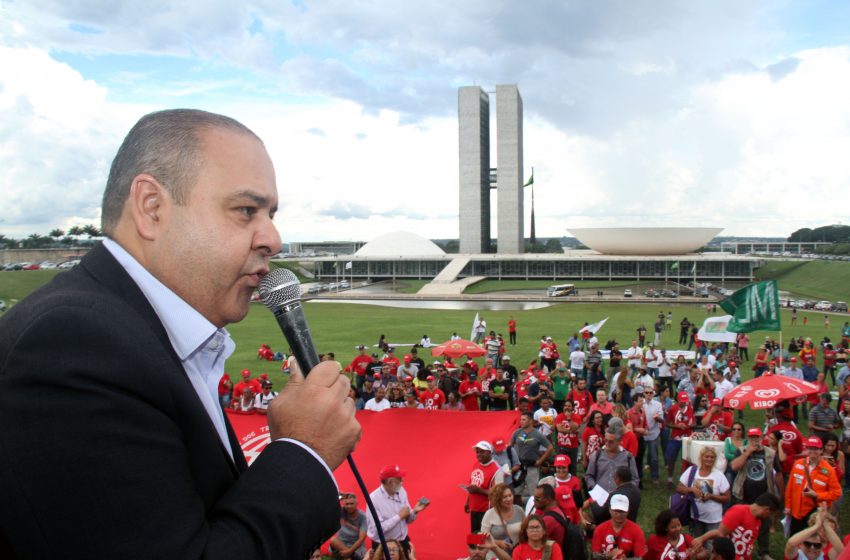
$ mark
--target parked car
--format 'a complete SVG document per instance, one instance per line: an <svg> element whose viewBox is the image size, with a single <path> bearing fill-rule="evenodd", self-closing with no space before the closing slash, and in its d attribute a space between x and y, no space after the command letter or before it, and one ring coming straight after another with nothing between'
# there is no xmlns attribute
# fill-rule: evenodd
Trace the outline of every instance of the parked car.
<svg viewBox="0 0 850 560"><path fill-rule="evenodd" d="M847 312L848 310L848 306L847 302L842 301L838 301L834 304L833 309L833 311L843 312Z"/></svg>
<svg viewBox="0 0 850 560"><path fill-rule="evenodd" d="M632 296L633 295L631 290L629 289L625 289L623 295L623 297L626 297L631 298Z"/></svg>
<svg viewBox="0 0 850 560"><path fill-rule="evenodd" d="M33 263L25 263L23 267L22 265L22 270L39 270L40 268L41 267L37 264Z"/></svg>
<svg viewBox="0 0 850 560"><path fill-rule="evenodd" d="M339 283L339 288L342 289L346 289L350 288L350 284L348 281L344 280Z"/></svg>
<svg viewBox="0 0 850 560"><path fill-rule="evenodd" d="M833 307L832 303L826 300L823 300L818 302L814 305L814 309L820 311L830 311Z"/></svg>
<svg viewBox="0 0 850 560"><path fill-rule="evenodd" d="M45 261L39 264L41 269L55 269L57 268L57 264L50 261Z"/></svg>
<svg viewBox="0 0 850 560"><path fill-rule="evenodd" d="M710 295L708 290L704 288L703 289L699 289L695 291L694 295L697 297L708 298Z"/></svg>
<svg viewBox="0 0 850 560"><path fill-rule="evenodd" d="M63 269L63 270L72 268L78 264L79 264L80 260L71 260L62 263L57 266L58 269Z"/></svg>
<svg viewBox="0 0 850 560"><path fill-rule="evenodd" d="M652 298L657 298L662 296L655 290L651 288L644 291L644 295L647 297Z"/></svg>

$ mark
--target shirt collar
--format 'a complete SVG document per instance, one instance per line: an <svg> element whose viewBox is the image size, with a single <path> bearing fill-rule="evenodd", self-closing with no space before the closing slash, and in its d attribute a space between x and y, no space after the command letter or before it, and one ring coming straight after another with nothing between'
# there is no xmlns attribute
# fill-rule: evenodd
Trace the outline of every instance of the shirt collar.
<svg viewBox="0 0 850 560"><path fill-rule="evenodd" d="M157 279L120 245L111 239L105 239L103 244L137 284L163 324L173 348L183 362L219 332L229 339L226 329L218 329L190 305Z"/></svg>

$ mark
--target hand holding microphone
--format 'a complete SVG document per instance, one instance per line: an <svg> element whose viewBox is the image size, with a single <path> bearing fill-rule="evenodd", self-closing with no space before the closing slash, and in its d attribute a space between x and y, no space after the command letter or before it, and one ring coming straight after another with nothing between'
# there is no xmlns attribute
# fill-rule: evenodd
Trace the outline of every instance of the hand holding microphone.
<svg viewBox="0 0 850 560"><path fill-rule="evenodd" d="M297 362L293 366L289 382L269 406L268 415L269 429L272 440L283 437L299 441L309 446L325 461L332 470L337 468L360 440L361 428L355 417L355 403L348 397L349 383L334 362L319 363L318 358L300 302L301 290L297 279L293 273L286 269L276 269L265 276L259 285L259 293L264 303L274 314L291 348ZM306 370L310 375L301 374Z"/></svg>

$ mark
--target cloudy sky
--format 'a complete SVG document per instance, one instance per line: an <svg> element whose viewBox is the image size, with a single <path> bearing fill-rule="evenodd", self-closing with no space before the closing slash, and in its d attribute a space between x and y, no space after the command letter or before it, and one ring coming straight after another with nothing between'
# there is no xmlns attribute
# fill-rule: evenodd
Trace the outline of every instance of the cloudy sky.
<svg viewBox="0 0 850 560"><path fill-rule="evenodd" d="M476 84L491 92L496 84L517 83L524 101L526 176L534 166L538 236L565 236L569 227L699 225L726 227L725 234L785 236L799 227L847 222L850 179L850 2L809 0L804 2L535 0L389 1L221 0L118 2L111 0L0 0L0 233L15 237L99 221L100 196L111 159L127 130L145 112L171 107L194 107L229 114L251 127L265 140L277 170L282 206L277 222L284 240L358 240L405 229L433 239L458 236L457 87Z"/></svg>

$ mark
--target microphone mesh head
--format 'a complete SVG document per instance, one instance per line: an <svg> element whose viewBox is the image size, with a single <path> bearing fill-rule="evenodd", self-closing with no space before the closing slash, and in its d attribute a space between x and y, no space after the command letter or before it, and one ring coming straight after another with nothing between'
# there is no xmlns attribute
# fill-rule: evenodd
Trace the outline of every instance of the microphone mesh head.
<svg viewBox="0 0 850 560"><path fill-rule="evenodd" d="M261 281L258 287L258 293L265 306L274 312L281 307L300 300L302 293L299 281L293 272L285 268L279 268L269 272Z"/></svg>

